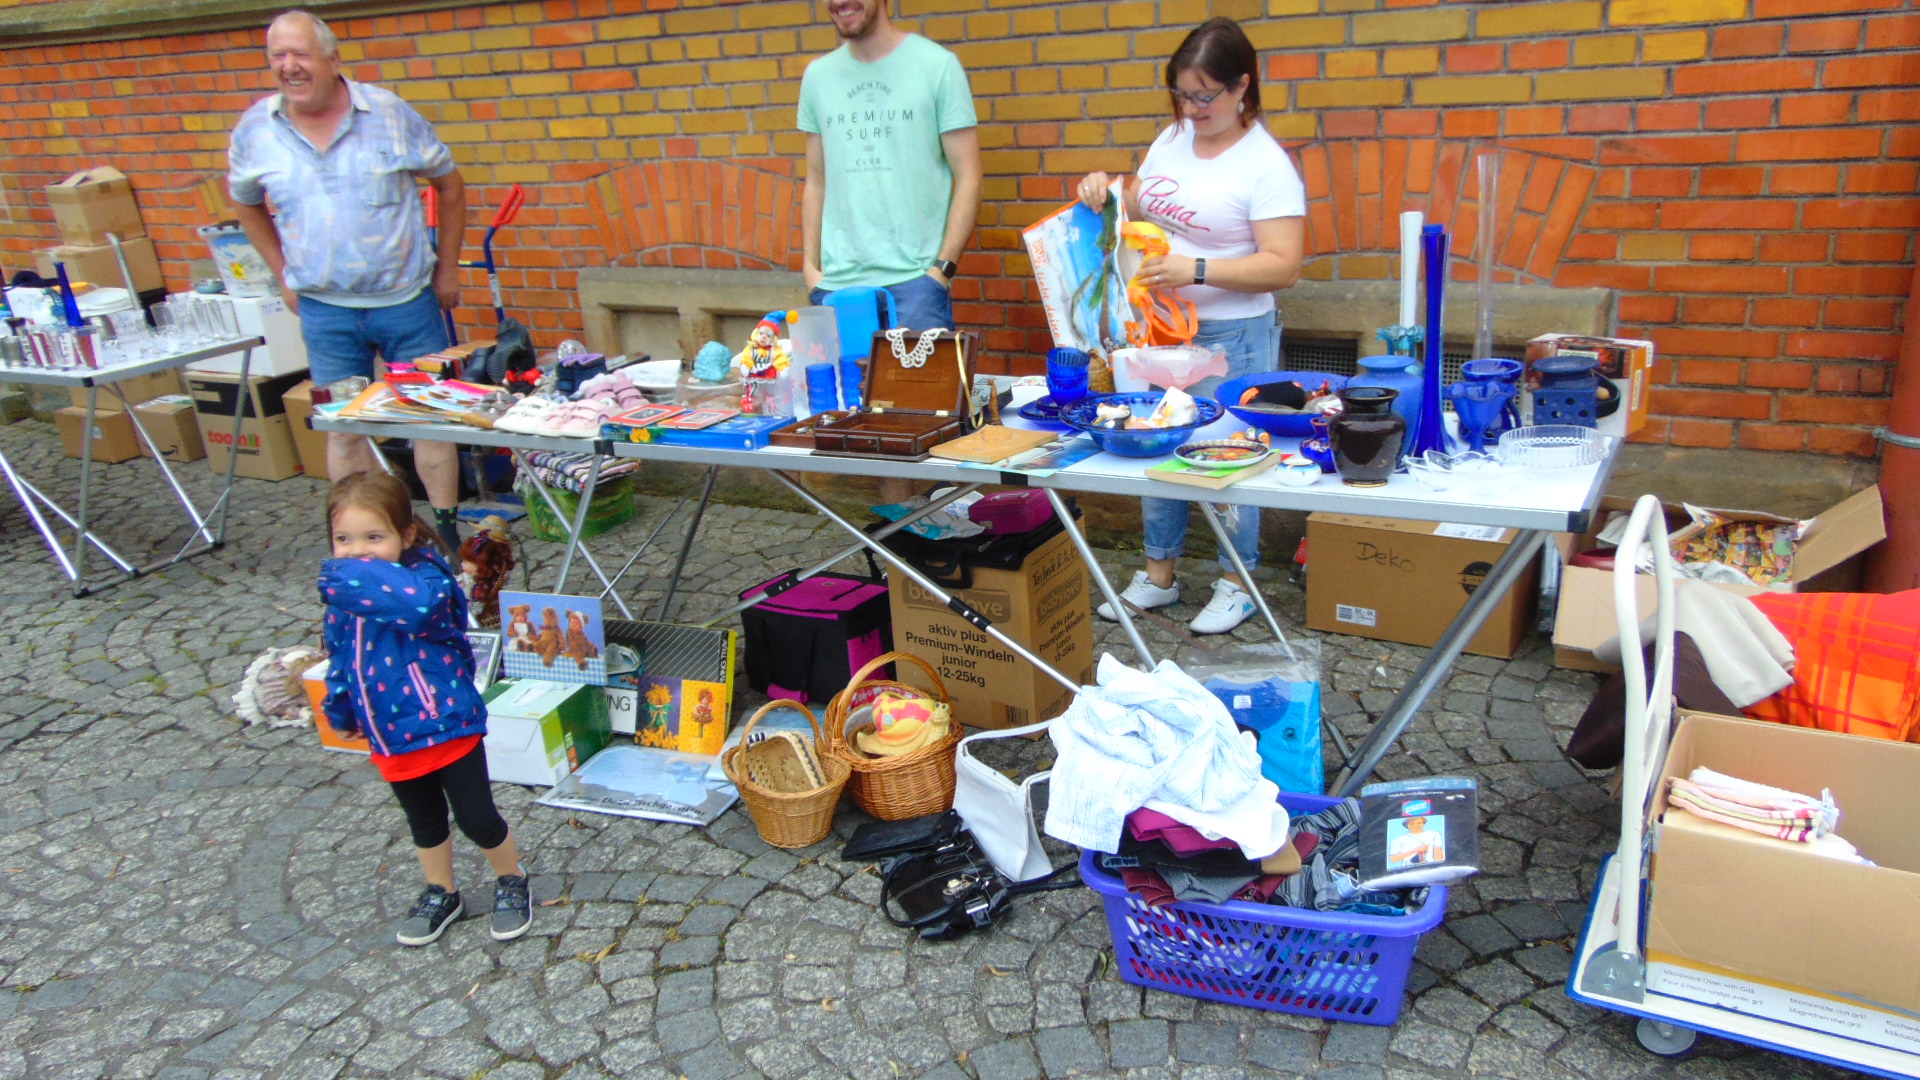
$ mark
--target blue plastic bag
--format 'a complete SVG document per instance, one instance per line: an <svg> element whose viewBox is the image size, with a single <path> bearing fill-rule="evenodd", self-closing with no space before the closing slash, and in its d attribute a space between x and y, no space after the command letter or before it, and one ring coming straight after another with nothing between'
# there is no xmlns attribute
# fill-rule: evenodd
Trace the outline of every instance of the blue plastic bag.
<svg viewBox="0 0 1920 1080"><path fill-rule="evenodd" d="M1255 732L1264 776L1287 792L1318 795L1324 793L1325 777L1320 723L1321 699L1317 641L1292 642L1295 657L1217 667L1198 667L1189 672L1226 705L1238 727Z"/></svg>

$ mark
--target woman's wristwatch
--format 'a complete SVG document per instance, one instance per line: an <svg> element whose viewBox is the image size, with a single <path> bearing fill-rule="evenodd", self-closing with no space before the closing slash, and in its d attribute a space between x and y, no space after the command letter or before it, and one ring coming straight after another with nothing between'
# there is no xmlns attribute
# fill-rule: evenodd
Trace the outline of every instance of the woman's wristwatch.
<svg viewBox="0 0 1920 1080"><path fill-rule="evenodd" d="M1203 257L1195 257L1194 264L1193 283L1197 285L1206 284L1207 259Z"/></svg>

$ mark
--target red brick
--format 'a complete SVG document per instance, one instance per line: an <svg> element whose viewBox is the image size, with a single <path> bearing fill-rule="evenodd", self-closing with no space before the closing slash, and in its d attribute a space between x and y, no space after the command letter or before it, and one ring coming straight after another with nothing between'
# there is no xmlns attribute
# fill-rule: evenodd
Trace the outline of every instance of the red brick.
<svg viewBox="0 0 1920 1080"><path fill-rule="evenodd" d="M1490 138L1500 134L1500 109L1470 109L1454 108L1444 112L1442 116L1442 133L1445 137L1458 139L1469 138Z"/></svg>
<svg viewBox="0 0 1920 1080"><path fill-rule="evenodd" d="M1792 131L1748 132L1738 136L1737 158L1743 161L1771 161L1778 160L1823 161L1847 158L1868 158L1881 156L1884 139L1881 131L1844 128L1829 128Z"/></svg>
<svg viewBox="0 0 1920 1080"><path fill-rule="evenodd" d="M1503 116L1504 133L1510 135L1536 135L1557 134L1567 129L1563 110L1555 106L1515 107L1506 109Z"/></svg>
<svg viewBox="0 0 1920 1080"><path fill-rule="evenodd" d="M1677 362L1677 376L1679 383L1698 386L1740 386L1744 366L1740 361L1696 359L1688 359Z"/></svg>
<svg viewBox="0 0 1920 1080"><path fill-rule="evenodd" d="M1841 393L1856 394L1862 392L1861 375L1865 369L1859 364L1823 364L1819 368L1812 388L1824 393Z"/></svg>
<svg viewBox="0 0 1920 1080"><path fill-rule="evenodd" d="M1279 81L1318 78L1322 72L1318 54L1307 52L1276 52L1269 53L1266 62L1266 78Z"/></svg>
<svg viewBox="0 0 1920 1080"><path fill-rule="evenodd" d="M1584 233L1572 238L1567 244L1566 257L1575 260L1611 260L1618 258L1618 238L1612 234L1594 233Z"/></svg>
<svg viewBox="0 0 1920 1080"><path fill-rule="evenodd" d="M1895 327L1898 323L1899 306L1896 302L1844 299L1835 298L1826 302L1825 311L1825 325L1831 327L1866 328L1870 329ZM1813 325L1810 319L1805 325Z"/></svg>
<svg viewBox="0 0 1920 1080"><path fill-rule="evenodd" d="M1907 268L1827 267L1798 267L1793 274L1793 292L1802 295L1838 296L1851 298L1875 296L1906 296L1912 281L1912 270Z"/></svg>
<svg viewBox="0 0 1920 1080"><path fill-rule="evenodd" d="M1567 130L1575 133L1602 132L1626 132L1632 130L1632 110L1629 106L1620 104L1600 104L1596 105L1574 105L1569 108Z"/></svg>
<svg viewBox="0 0 1920 1080"><path fill-rule="evenodd" d="M1828 429L1809 429L1808 451L1823 454L1871 458L1879 456L1879 445L1870 432L1862 430Z"/></svg>
<svg viewBox="0 0 1920 1080"><path fill-rule="evenodd" d="M1779 25L1759 24L1745 24L1724 27L1714 30L1711 53L1716 58L1775 56L1782 51L1783 27Z"/></svg>
<svg viewBox="0 0 1920 1080"><path fill-rule="evenodd" d="M1680 417L1717 417L1733 419L1767 419L1772 411L1772 395L1743 393L1721 390L1707 390L1655 388L1650 392L1650 409L1666 415Z"/></svg>
<svg viewBox="0 0 1920 1080"><path fill-rule="evenodd" d="M1519 71L1558 68L1567 66L1569 55L1569 42L1565 40L1549 40L1545 41L1515 42L1509 44L1507 68L1513 71Z"/></svg>
<svg viewBox="0 0 1920 1080"><path fill-rule="evenodd" d="M1824 234L1804 233L1783 233L1761 236L1760 259L1765 262L1824 262L1829 258L1830 238Z"/></svg>
<svg viewBox="0 0 1920 1080"><path fill-rule="evenodd" d="M1911 53L1893 54L1878 53L1864 56L1832 58L1826 61L1821 84L1828 89L1851 87L1877 88L1893 85L1912 85L1920 82L1920 54Z"/></svg>
<svg viewBox="0 0 1920 1080"><path fill-rule="evenodd" d="M1749 261L1753 259L1756 243L1753 235L1708 235L1694 236L1689 239L1688 250L1690 259L1704 261Z"/></svg>
<svg viewBox="0 0 1920 1080"><path fill-rule="evenodd" d="M1674 94L1679 95L1774 92L1810 88L1815 85L1818 63L1812 60L1768 60L1743 63L1697 64L1677 67L1673 73Z"/></svg>
<svg viewBox="0 0 1920 1080"><path fill-rule="evenodd" d="M1777 166L1772 169L1769 192L1775 195L1800 195L1829 194L1837 191L1839 180L1839 167L1832 165L1807 165L1803 166Z"/></svg>
<svg viewBox="0 0 1920 1080"><path fill-rule="evenodd" d="M1588 211L1585 221L1589 227L1607 229L1649 230L1656 227L1659 207L1655 203L1607 202L1594 204Z"/></svg>
<svg viewBox="0 0 1920 1080"><path fill-rule="evenodd" d="M1776 389L1806 389L1811 387L1813 379L1813 364L1779 360L1765 361L1755 360L1746 365L1746 385L1751 388Z"/></svg>
<svg viewBox="0 0 1920 1080"><path fill-rule="evenodd" d="M1795 452L1805 451L1807 430L1803 425L1763 424L1741 424L1737 441L1740 449L1755 450Z"/></svg>
<svg viewBox="0 0 1920 1080"><path fill-rule="evenodd" d="M1701 330L1682 328L1653 329L1653 339L1659 352L1672 357L1687 356L1769 359L1779 355L1780 335L1776 333L1741 330ZM1734 415L1727 412L1713 415Z"/></svg>
<svg viewBox="0 0 1920 1080"><path fill-rule="evenodd" d="M1833 359L1891 361L1898 355L1901 336L1894 334L1882 334L1808 331L1788 334L1786 341L1786 355Z"/></svg>
<svg viewBox="0 0 1920 1080"><path fill-rule="evenodd" d="M1431 136L1437 134L1439 125L1439 114L1437 110L1414 109L1387 110L1383 118L1383 129L1385 134L1391 136Z"/></svg>
<svg viewBox="0 0 1920 1080"><path fill-rule="evenodd" d="M1782 97L1779 110L1779 122L1784 126L1799 127L1848 123L1852 116L1853 95L1846 93L1831 94L1805 94Z"/></svg>
<svg viewBox="0 0 1920 1080"><path fill-rule="evenodd" d="M1912 194L1920 189L1920 165L1908 164L1877 164L1860 163L1849 165L1847 170L1846 191L1850 194L1875 193ZM1920 94L1914 94L1915 99L1920 99Z"/></svg>
<svg viewBox="0 0 1920 1080"><path fill-rule="evenodd" d="M1447 72L1457 74L1494 72L1503 69L1503 50L1500 44L1451 45L1445 51L1445 67Z"/></svg>
<svg viewBox="0 0 1920 1080"><path fill-rule="evenodd" d="M1636 197L1684 197L1690 194L1696 171L1682 168L1643 168L1633 168L1630 186L1632 195Z"/></svg>
<svg viewBox="0 0 1920 1080"><path fill-rule="evenodd" d="M1664 229L1737 229L1748 230L1785 229L1793 227L1796 207L1791 201L1757 200L1694 200L1662 203L1660 210L1660 226Z"/></svg>
<svg viewBox="0 0 1920 1080"><path fill-rule="evenodd" d="M1879 10L1903 7L1903 0L1757 0L1752 16L1757 19L1792 18L1806 17L1814 15Z"/></svg>
<svg viewBox="0 0 1920 1080"><path fill-rule="evenodd" d="M1692 326L1713 325L1742 326L1747 322L1748 299L1741 297L1731 297L1690 295L1685 298L1679 322Z"/></svg>
<svg viewBox="0 0 1920 1080"><path fill-rule="evenodd" d="M1909 233L1844 233L1836 236L1834 246L1834 260L1840 262L1904 263L1907 259Z"/></svg>
<svg viewBox="0 0 1920 1080"><path fill-rule="evenodd" d="M1891 91L1864 91L1859 94L1856 106L1856 119L1862 123L1872 123L1920 119L1920 96L1909 90Z"/></svg>
<svg viewBox="0 0 1920 1080"><path fill-rule="evenodd" d="M1783 394L1778 397L1780 420L1870 426L1885 423L1889 404L1886 398L1846 397L1824 394L1804 396Z"/></svg>
<svg viewBox="0 0 1920 1080"><path fill-rule="evenodd" d="M1637 130L1645 132L1664 131L1693 131L1701 127L1701 107L1697 102L1670 101L1639 105L1635 110L1635 125Z"/></svg>
<svg viewBox="0 0 1920 1080"><path fill-rule="evenodd" d="M1632 137L1602 140L1600 146L1600 165L1661 164L1718 164L1733 160L1733 137L1728 135L1705 135L1699 136Z"/></svg>
<svg viewBox="0 0 1920 1080"><path fill-rule="evenodd" d="M1322 113L1320 117L1322 133L1327 138L1370 138L1376 136L1379 130L1379 113L1374 110L1340 110ZM1052 145L1058 145L1056 140Z"/></svg>
<svg viewBox="0 0 1920 1080"><path fill-rule="evenodd" d="M1776 99L1769 97L1715 100L1707 103L1705 109L1705 126L1709 129L1742 129L1767 127L1771 125Z"/></svg>
<svg viewBox="0 0 1920 1080"><path fill-rule="evenodd" d="M1920 15L1905 15L1901 16L1869 18L1866 23L1866 49L1875 51L1888 49L1920 47Z"/></svg>
<svg viewBox="0 0 1920 1080"><path fill-rule="evenodd" d="M1863 22L1859 19L1839 19L1819 21L1802 21L1793 23L1788 31L1787 48L1790 53L1817 52L1838 52L1853 51L1859 47Z"/></svg>
<svg viewBox="0 0 1920 1080"><path fill-rule="evenodd" d="M1751 166L1731 166L1698 170L1699 194L1703 196L1751 195L1760 194L1765 176L1763 168Z"/></svg>
<svg viewBox="0 0 1920 1080"><path fill-rule="evenodd" d="M1670 421L1669 442L1675 446L1705 448L1730 448L1732 444L1733 425L1725 421L1686 419L1676 417Z"/></svg>
<svg viewBox="0 0 1920 1080"><path fill-rule="evenodd" d="M1597 287L1642 291L1649 289L1650 275L1649 268L1644 266L1593 264L1563 264L1551 278L1555 286L1565 288Z"/></svg>
<svg viewBox="0 0 1920 1080"><path fill-rule="evenodd" d="M1669 296L1626 296L1618 300L1618 315L1623 321L1633 323L1667 323L1676 320L1679 303L1676 297Z"/></svg>
<svg viewBox="0 0 1920 1080"><path fill-rule="evenodd" d="M1920 128L1910 127L1898 128L1890 132L1887 142L1887 156L1894 158L1907 158L1920 157Z"/></svg>

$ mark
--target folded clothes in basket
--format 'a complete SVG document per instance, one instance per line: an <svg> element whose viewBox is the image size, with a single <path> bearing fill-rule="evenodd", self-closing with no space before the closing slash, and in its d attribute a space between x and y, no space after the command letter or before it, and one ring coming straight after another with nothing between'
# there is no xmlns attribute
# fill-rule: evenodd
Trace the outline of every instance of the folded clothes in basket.
<svg viewBox="0 0 1920 1080"><path fill-rule="evenodd" d="M1833 831L1840 815L1827 790L1817 798L1732 777L1701 766L1685 777L1670 777L1669 803L1697 816L1764 835L1800 843L1811 843Z"/></svg>
<svg viewBox="0 0 1920 1080"><path fill-rule="evenodd" d="M525 455L528 468L539 475L540 479L549 485L577 494L583 491L594 455L584 453L553 451L530 451ZM597 483L603 483L623 475L638 471L642 463L637 458L603 460Z"/></svg>

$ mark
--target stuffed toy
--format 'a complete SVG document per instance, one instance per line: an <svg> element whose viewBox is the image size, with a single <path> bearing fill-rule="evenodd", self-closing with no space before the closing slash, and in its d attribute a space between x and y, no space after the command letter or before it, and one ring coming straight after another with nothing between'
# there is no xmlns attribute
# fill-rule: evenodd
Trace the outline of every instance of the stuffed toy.
<svg viewBox="0 0 1920 1080"><path fill-rule="evenodd" d="M740 410L743 414L759 413L772 406L775 381L789 367L790 358L778 335L780 326L787 320L787 312L772 312L761 320L750 334L748 344L734 359L740 370L743 382Z"/></svg>
<svg viewBox="0 0 1920 1080"><path fill-rule="evenodd" d="M470 606L480 626L491 629L500 626L498 596L516 562L507 523L497 515L490 515L480 522L478 531L463 542L459 550L462 584L468 588Z"/></svg>

